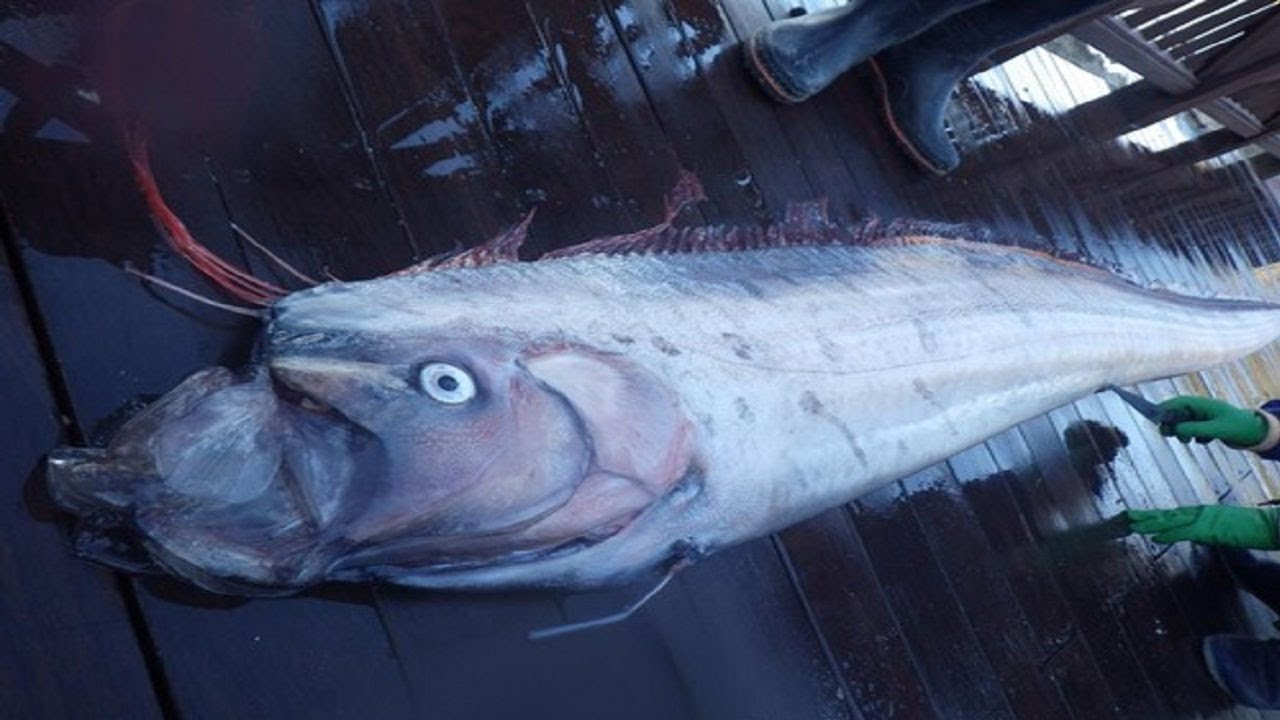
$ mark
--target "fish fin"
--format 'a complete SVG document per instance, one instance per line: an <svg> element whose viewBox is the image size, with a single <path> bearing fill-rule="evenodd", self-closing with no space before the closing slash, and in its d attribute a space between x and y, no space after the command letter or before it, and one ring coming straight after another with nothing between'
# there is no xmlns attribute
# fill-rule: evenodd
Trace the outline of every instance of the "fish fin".
<svg viewBox="0 0 1280 720"><path fill-rule="evenodd" d="M673 244L678 245L681 238L687 238L687 234L673 227L674 220L686 207L706 199L702 185L690 171L682 170L677 183L665 197L663 220L655 225L635 232L598 238L546 253L539 259L550 259L590 254L602 255L641 254L660 252L671 252Z"/></svg>
<svg viewBox="0 0 1280 720"><path fill-rule="evenodd" d="M851 224L834 223L829 216L828 199L824 197L809 201L788 203L784 220L765 226L714 226L674 227L674 221L681 211L692 203L706 199L702 186L692 173L683 170L676 186L666 195L664 219L655 225L633 233L602 237L546 253L538 259L545 260L585 255L643 255L742 251L774 248L837 245L883 247L943 244L959 242L984 244L1019 252L1041 254L1058 261L1072 263L1105 273L1117 274L1119 269L1055 247L1046 241L1027 237L1001 237L984 225L911 219L886 221L874 218Z"/></svg>
<svg viewBox="0 0 1280 720"><path fill-rule="evenodd" d="M829 200L826 196L810 201L788 203L784 223L799 228L821 229L830 225L829 210Z"/></svg>
<svg viewBox="0 0 1280 720"><path fill-rule="evenodd" d="M388 274L383 277L394 277L415 275L437 270L481 267L494 264L519 261L518 252L527 237L528 228L536 214L536 209L530 211L521 222L508 229L481 245L460 251L451 251L433 256L422 262Z"/></svg>
<svg viewBox="0 0 1280 720"><path fill-rule="evenodd" d="M994 242L994 237L990 230L983 226L970 224L911 219L899 219L886 222L875 217L861 222L852 232L856 237L856 244L881 247L944 243L948 241L959 240L970 242L989 243Z"/></svg>
<svg viewBox="0 0 1280 720"><path fill-rule="evenodd" d="M637 600L618 612L584 621L563 624L530 630L527 638L532 641L539 641L577 632L615 624L627 620L663 590L681 569L688 566L688 562L678 562L670 567L656 585Z"/></svg>
<svg viewBox="0 0 1280 720"><path fill-rule="evenodd" d="M1124 277L1127 275L1120 266L1104 262L1072 251L1059 248L1043 238L1027 235L1003 235L985 226L969 223L951 223L927 220L903 219L883 222L878 219L865 220L854 232L861 244L876 247L898 247L958 243L974 243L991 246L993 253L1003 252L1044 256L1056 261L1082 266L1086 269Z"/></svg>
<svg viewBox="0 0 1280 720"><path fill-rule="evenodd" d="M314 286L322 283L303 273L257 240L246 230L233 220L229 226L239 237L280 269L291 275L309 286Z"/></svg>
<svg viewBox="0 0 1280 720"><path fill-rule="evenodd" d="M168 206L159 189L150 165L148 148L142 134L132 131L126 138L128 157L133 169L134 177L157 224L162 230L171 248L185 259L204 276L228 294L248 303L261 306L268 306L288 294L286 290L254 276L250 273L229 263L196 240L176 213Z"/></svg>
<svg viewBox="0 0 1280 720"><path fill-rule="evenodd" d="M682 169L676 184L664 199L665 216L664 223L670 225L679 214L687 207L706 200L705 191L697 177L690 171Z"/></svg>
<svg viewBox="0 0 1280 720"><path fill-rule="evenodd" d="M675 217L688 205L705 198L702 187L691 173L684 170L675 188L667 195L665 218L658 224L636 232L599 238L546 253L539 259L552 259L583 255L613 255L662 254L749 250L785 247L840 245L902 245L926 243L949 239L989 242L989 232L983 227L924 221L895 221L887 223L874 219L851 225L836 224L830 218L827 198L788 204L783 221L765 226L705 226L678 228L674 226Z"/></svg>

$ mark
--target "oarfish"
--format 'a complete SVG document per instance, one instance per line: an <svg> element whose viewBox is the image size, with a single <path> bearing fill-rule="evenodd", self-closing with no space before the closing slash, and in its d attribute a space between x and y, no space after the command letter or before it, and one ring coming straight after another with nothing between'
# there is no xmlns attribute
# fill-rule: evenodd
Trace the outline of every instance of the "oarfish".
<svg viewBox="0 0 1280 720"><path fill-rule="evenodd" d="M1015 247L965 241L964 232L926 223L838 225L810 204L768 229L674 228L675 201L664 224L638 234L597 240L530 262L515 259L523 225L482 247L392 276L358 282L331 282L266 300L264 330L247 368L201 370L128 423L105 449L60 449L50 457L48 479L55 499L82 519L87 551L127 567L156 566L213 591L288 592L322 581L382 581L427 588L590 587L619 583L791 525L961 451L1011 426L1100 389L1203 369L1257 350L1280 334L1280 307L1263 302L1198 298L1145 288L1087 264Z"/></svg>

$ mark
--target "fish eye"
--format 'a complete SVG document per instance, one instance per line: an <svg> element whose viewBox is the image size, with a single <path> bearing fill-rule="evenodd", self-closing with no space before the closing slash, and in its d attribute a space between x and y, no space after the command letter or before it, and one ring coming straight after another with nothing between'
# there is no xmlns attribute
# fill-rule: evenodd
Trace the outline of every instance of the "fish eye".
<svg viewBox="0 0 1280 720"><path fill-rule="evenodd" d="M476 395L476 387L473 379L467 371L457 366L441 362L432 362L423 366L419 376L421 389L431 398L443 404L455 405L467 402Z"/></svg>

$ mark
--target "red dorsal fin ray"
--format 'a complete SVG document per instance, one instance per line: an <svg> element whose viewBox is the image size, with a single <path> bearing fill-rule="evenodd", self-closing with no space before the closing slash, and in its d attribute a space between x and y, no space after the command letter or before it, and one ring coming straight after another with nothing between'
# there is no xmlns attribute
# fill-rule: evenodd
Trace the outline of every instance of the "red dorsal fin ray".
<svg viewBox="0 0 1280 720"><path fill-rule="evenodd" d="M286 290L256 277L224 260L196 240L179 217L169 207L160 192L150 166L148 149L145 141L138 133L130 133L126 139L128 153L135 179L155 220L164 233L170 247L185 259L202 274L225 292L245 302L260 306L268 306L287 294Z"/></svg>
<svg viewBox="0 0 1280 720"><path fill-rule="evenodd" d="M688 206L706 199L704 191L696 176L689 171L682 170L676 185L665 197L665 211L663 220L656 225L631 233L599 238L546 253L540 259L547 259L585 254L622 254L660 252L671 242L673 234L683 237L683 233L672 227L676 217Z"/></svg>
<svg viewBox="0 0 1280 720"><path fill-rule="evenodd" d="M527 237L527 232L537 209L530 211L521 222L481 245L458 252L453 251L434 256L414 265L388 274L387 277L414 275L436 270L459 268L471 268L506 262L518 262L518 252Z"/></svg>

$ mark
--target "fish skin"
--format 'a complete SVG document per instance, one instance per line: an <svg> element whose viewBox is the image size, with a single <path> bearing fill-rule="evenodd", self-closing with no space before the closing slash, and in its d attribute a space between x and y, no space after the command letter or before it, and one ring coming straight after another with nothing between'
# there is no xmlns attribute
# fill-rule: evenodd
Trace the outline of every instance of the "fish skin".
<svg viewBox="0 0 1280 720"><path fill-rule="evenodd" d="M585 518L582 541L520 545L558 513L522 519L503 534L443 540L402 519L378 544L353 544L346 530L360 526L369 498L329 512L324 532L298 535L298 518L282 520L293 564L254 576L251 559L201 567L198 555L160 564L212 590L239 592L256 587L293 589L324 580L379 580L430 588L591 587L623 582L667 563L682 562L793 524L959 452L1019 422L1113 384L1122 385L1199 370L1255 351L1280 335L1280 307L1261 302L1200 299L1145 289L1094 268L1022 249L919 236L872 247L841 245L665 254L579 255L530 263L502 263L349 283L331 283L289 295L273 304L250 378L277 362L352 355L376 365L382 356L440 355L422 341L442 341L466 355L479 346L501 372L563 401L592 450L580 473L604 472L599 491L573 509ZM79 481L72 460L50 472L56 496L77 496L76 513L84 511L84 493L69 492ZM551 498L566 470L557 466L541 499ZM352 487L369 480L354 471L340 475ZM328 488L330 499L368 493ZM539 464L535 444L520 446ZM562 406L548 400L549 418ZM308 537L316 547L297 548Z"/></svg>

